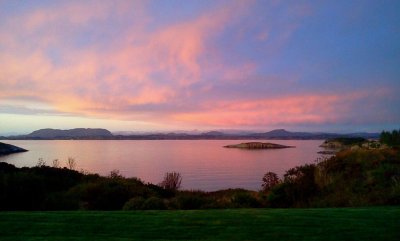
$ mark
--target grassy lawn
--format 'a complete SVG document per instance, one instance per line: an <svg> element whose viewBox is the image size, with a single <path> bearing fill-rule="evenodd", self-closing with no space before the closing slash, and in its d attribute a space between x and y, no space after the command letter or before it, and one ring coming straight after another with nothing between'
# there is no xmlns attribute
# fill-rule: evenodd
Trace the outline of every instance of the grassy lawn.
<svg viewBox="0 0 400 241"><path fill-rule="evenodd" d="M124 212L74 212L0 212L0 240L151 240L305 240L400 240L400 207L375 207L373 208L343 208L321 209L247 209L225 210L185 211L146 211Z"/></svg>

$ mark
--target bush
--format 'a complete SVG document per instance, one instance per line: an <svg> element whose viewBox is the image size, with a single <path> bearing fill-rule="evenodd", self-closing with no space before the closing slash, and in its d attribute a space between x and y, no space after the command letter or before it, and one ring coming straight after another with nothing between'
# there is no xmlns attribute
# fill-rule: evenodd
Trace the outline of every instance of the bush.
<svg viewBox="0 0 400 241"><path fill-rule="evenodd" d="M9 210L54 210L54 208L65 210L71 208L71 204L67 204L67 202L60 197L68 190L82 181L83 175L75 171L65 169L55 168L44 166L28 168L15 168L13 165L2 163L0 165L0 209ZM68 205L64 209L63 203Z"/></svg>
<svg viewBox="0 0 400 241"><path fill-rule="evenodd" d="M156 185L150 183L145 185L147 186L146 187L158 196L164 198L170 198L175 196L176 194L176 192L172 190L166 189L163 188L157 185Z"/></svg>
<svg viewBox="0 0 400 241"><path fill-rule="evenodd" d="M173 173L166 173L164 179L159 185L165 189L166 189L175 191L179 189L181 185L182 179L181 174L176 172L171 172Z"/></svg>
<svg viewBox="0 0 400 241"><path fill-rule="evenodd" d="M363 143L367 141L365 138L359 137L338 137L340 138L336 138L329 140L332 141L338 142L340 143L347 146L352 145L359 145L359 146Z"/></svg>
<svg viewBox="0 0 400 241"><path fill-rule="evenodd" d="M132 198L124 204L123 209L124 210L128 211L131 210L139 210L143 209L143 205L145 201L146 200L142 197L134 197L136 198Z"/></svg>
<svg viewBox="0 0 400 241"><path fill-rule="evenodd" d="M392 185L390 194L389 203L389 204L396 205L400 205L400 176L399 176L392 178L393 185Z"/></svg>
<svg viewBox="0 0 400 241"><path fill-rule="evenodd" d="M271 207L277 208L277 207L281 208L285 208L293 206L296 200L293 199L293 195L290 195L294 192L293 189L293 185L289 183L285 182L284 182L280 184L271 189L271 191L268 196L267 198L268 202L268 205Z"/></svg>
<svg viewBox="0 0 400 241"><path fill-rule="evenodd" d="M264 176L262 180L263 181L262 188L264 192L268 192L269 191L274 187L280 183L280 180L277 174L272 172L267 172Z"/></svg>
<svg viewBox="0 0 400 241"><path fill-rule="evenodd" d="M234 207L241 208L257 208L262 206L260 201L248 192L242 192L235 194L232 198L232 203Z"/></svg>
<svg viewBox="0 0 400 241"><path fill-rule="evenodd" d="M372 150L364 150L351 150L343 151L330 158L313 165L305 165L288 170L284 176L283 182L272 189L268 196L268 202L271 207L329 207L358 206L400 204L400 152L394 149Z"/></svg>
<svg viewBox="0 0 400 241"><path fill-rule="evenodd" d="M0 174L0 210L42 210L44 207L44 203L46 191L45 181L43 177L37 175L32 173L16 172L17 173L5 174Z"/></svg>
<svg viewBox="0 0 400 241"><path fill-rule="evenodd" d="M178 209L188 210L199 209L205 208L206 206L211 204L211 200L208 200L207 198L200 196L202 195L197 195L193 193L188 193L186 194L180 195L176 198L177 206Z"/></svg>
<svg viewBox="0 0 400 241"><path fill-rule="evenodd" d="M121 210L123 206L134 194L131 192L129 184L123 182L123 181L113 179L105 180L100 180L81 185L78 189L78 192L81 192L81 200L84 204L83 208L91 210Z"/></svg>
<svg viewBox="0 0 400 241"><path fill-rule="evenodd" d="M8 173L17 172L18 170L19 169L14 166L14 165L3 162L0 162L0 174Z"/></svg>
<svg viewBox="0 0 400 241"><path fill-rule="evenodd" d="M76 196L68 192L57 192L55 193L49 193L46 198L44 204L44 210L50 210L54 211L59 210L78 210L79 208L79 198Z"/></svg>
<svg viewBox="0 0 400 241"><path fill-rule="evenodd" d="M380 136L380 142L389 146L399 146L400 144L400 130L393 130L392 132L384 131L383 130Z"/></svg>
<svg viewBox="0 0 400 241"><path fill-rule="evenodd" d="M163 199L156 197L151 197L144 201L142 208L145 210L162 210L166 209L166 206Z"/></svg>
<svg viewBox="0 0 400 241"><path fill-rule="evenodd" d="M289 207L293 206L298 207L307 207L315 196L319 194L319 188L315 181L316 166L313 164L305 164L307 165L300 166L293 168L289 169L284 175L284 181L280 184L271 189L270 195L268 198L269 202L272 207Z"/></svg>

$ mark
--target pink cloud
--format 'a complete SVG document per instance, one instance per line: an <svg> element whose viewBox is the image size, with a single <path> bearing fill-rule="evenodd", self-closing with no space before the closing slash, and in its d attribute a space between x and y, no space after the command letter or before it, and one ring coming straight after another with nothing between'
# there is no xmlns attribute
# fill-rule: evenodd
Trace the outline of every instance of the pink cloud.
<svg viewBox="0 0 400 241"><path fill-rule="evenodd" d="M251 126L257 126L259 127L277 125L296 124L318 124L333 123L343 119L352 110L354 102L361 101L369 96L376 95L372 92L363 91L355 93L345 93L340 95L334 94L327 94L321 95L315 94L291 96L285 97L269 98L254 100L228 101L224 101L213 103L205 103L201 111L186 113L180 113L173 116L176 121L181 122L197 124L206 124L210 126L218 126L223 127L228 126L232 127Z"/></svg>
<svg viewBox="0 0 400 241"><path fill-rule="evenodd" d="M206 47L208 39L219 32L233 17L237 17L249 3L238 1L200 15L184 23L177 23L151 31L146 30L146 25L150 17L146 16L145 7L134 8L139 18L132 19L131 27L121 36L115 37L110 47L102 51L96 43L83 49L74 49L68 41L77 29L83 28L92 22L100 21L112 15L130 15L128 9L142 4L135 3L131 6L125 6L129 1L116 3L109 1L100 3L96 2L72 2L35 11L8 21L8 29L2 29L1 33L8 37L4 45L10 47L0 57L0 73L2 77L0 98L8 98L14 96L38 95L58 110L84 114L104 115L105 113L87 110L118 111L133 105L142 105L168 102L190 85L201 80L205 52L214 50ZM59 53L61 64L56 64L46 52L48 47L56 48ZM163 82L153 76L156 72L168 81ZM28 36L30 41L24 41Z"/></svg>
<svg viewBox="0 0 400 241"><path fill-rule="evenodd" d="M0 26L0 46L4 46L0 58L0 100L29 96L39 99L56 110L78 115L128 120L132 119L153 122L187 123L195 125L226 126L263 126L290 123L321 123L334 122L345 117L351 110L352 103L365 99L372 93L359 92L352 94L345 93L341 95L312 93L281 97L262 97L249 94L227 100L222 92L211 100L207 95L217 83L228 86L232 85L247 86L260 82L256 74L259 67L257 61L245 60L234 66L224 62L217 46L211 44L212 40L227 28L247 28L235 24L241 16L252 17L248 10L253 8L253 1L235 1L225 5L221 5L181 22L151 27L152 17L146 7L146 2L116 1L86 1L84 2L68 2L58 6L53 5L45 9L39 9L22 16L17 16ZM74 45L73 40L79 39L79 33L90 28L94 23L97 27L109 18L127 18L126 28L120 31L118 36L107 36L109 40L106 45L95 41L82 47ZM265 48L269 50L268 54L281 48L297 28L296 22L284 26L275 39L270 40L269 33L271 26L263 26L263 31L256 36L259 40L269 42ZM297 73L287 73L286 77L279 77L262 80L263 85L272 85L278 81L281 86L294 84L290 77ZM291 10L296 15L302 16L309 13L309 8L299 6ZM48 49L57 51L57 56L53 56ZM173 106L167 110L163 110L163 105ZM155 111L145 106L158 107ZM104 34L99 26L99 35Z"/></svg>

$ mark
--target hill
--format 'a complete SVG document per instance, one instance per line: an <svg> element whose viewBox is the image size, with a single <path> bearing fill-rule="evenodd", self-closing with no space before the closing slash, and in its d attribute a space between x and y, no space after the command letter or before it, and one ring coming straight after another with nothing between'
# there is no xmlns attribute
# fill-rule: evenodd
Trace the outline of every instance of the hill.
<svg viewBox="0 0 400 241"><path fill-rule="evenodd" d="M109 131L105 129L80 128L76 128L74 129L65 130L55 129L42 129L34 131L31 133L27 135L21 136L20 137L28 139L73 139L75 138L80 139L85 138L96 139L109 138L113 137L112 133Z"/></svg>
<svg viewBox="0 0 400 241"><path fill-rule="evenodd" d="M317 133L307 132L292 132L282 129L277 129L267 132L254 133L242 132L230 133L226 133L222 131L212 131L206 132L199 134L177 133L170 134L166 133L160 133L129 135L116 135L112 138L117 139L145 140L265 140L269 139L302 140L322 140L343 137L347 138L350 137L379 138L379 133L349 133L345 134L331 133L325 133L321 132Z"/></svg>
<svg viewBox="0 0 400 241"><path fill-rule="evenodd" d="M277 129L268 132L262 133L258 133L250 134L248 135L255 138L276 139L306 139L304 140L311 139L324 139L341 138L339 137L346 138L356 137L373 138L377 138L379 137L379 133L351 133L343 134L335 133L315 132L317 133L309 132L291 132L284 129Z"/></svg>
<svg viewBox="0 0 400 241"><path fill-rule="evenodd" d="M159 132L155 133L151 132L146 133L126 134L122 134L119 132L114 135L109 131L105 129L77 128L75 129L66 130L52 129L41 129L33 132L27 135L0 137L3 139L17 140L22 139L93 139L120 140L259 140L276 139L311 140L320 140L344 137L350 137L379 138L379 133L350 133L346 134L328 133L296 132L292 132L282 129L278 129L267 132L253 133L236 131L236 133L219 131L211 131L198 134L181 132L173 132L167 133Z"/></svg>

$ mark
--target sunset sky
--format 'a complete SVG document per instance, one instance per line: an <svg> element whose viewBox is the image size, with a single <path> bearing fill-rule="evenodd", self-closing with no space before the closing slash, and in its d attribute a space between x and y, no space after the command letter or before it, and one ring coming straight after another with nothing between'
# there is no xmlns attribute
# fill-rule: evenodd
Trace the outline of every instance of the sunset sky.
<svg viewBox="0 0 400 241"><path fill-rule="evenodd" d="M277 128L301 131L372 132L400 127L400 1L267 1L200 0L196 1L81 1L28 1L0 0L0 134L25 133L41 128L102 127L112 131L191 130L235 129L268 131Z"/></svg>

